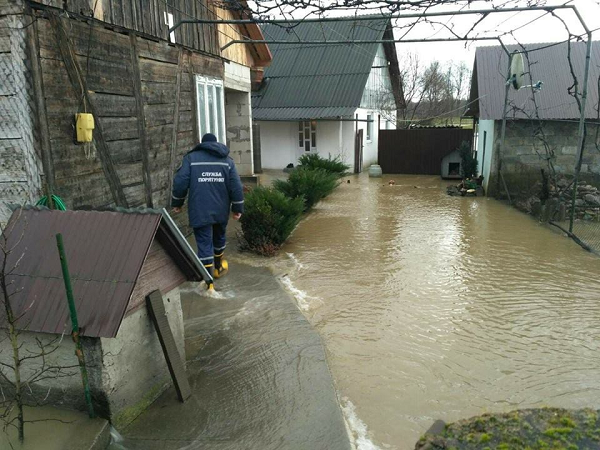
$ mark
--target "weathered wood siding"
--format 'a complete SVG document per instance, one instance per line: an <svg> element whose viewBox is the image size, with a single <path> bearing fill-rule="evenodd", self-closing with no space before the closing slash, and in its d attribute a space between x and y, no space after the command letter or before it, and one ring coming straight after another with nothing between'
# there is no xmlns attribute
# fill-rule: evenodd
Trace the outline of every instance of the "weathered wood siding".
<svg viewBox="0 0 600 450"><path fill-rule="evenodd" d="M190 150L198 140L195 120L195 91L193 85L193 74L203 74L223 78L222 60L135 35L116 32L95 23L91 24L75 19L61 20L68 35L74 58L79 67L90 104L86 102L80 87L70 79L57 39L57 32L45 13L39 11L38 23L41 64L55 178L55 192L66 201L69 208L113 206L116 202L106 178L106 161L99 158L100 144L98 140L102 137L127 205L133 207L151 204L154 208L167 206L170 196L170 168L178 166L184 153ZM94 140L87 156L85 146L73 143L74 127L74 113L92 109L96 110ZM178 79L180 82L180 96L176 96ZM102 136L97 133L100 125Z"/></svg>
<svg viewBox="0 0 600 450"><path fill-rule="evenodd" d="M154 240L145 261L127 309L125 315L129 315L141 307L145 305L145 297L155 290L159 290L165 294L187 281L186 275L181 271L162 245L158 241Z"/></svg>
<svg viewBox="0 0 600 450"><path fill-rule="evenodd" d="M250 45L246 44L234 44L225 49L222 53L223 57L229 60L248 67L254 67L254 60L250 50ZM244 38L244 35L238 25L233 24L229 25L221 24L218 27L219 46L222 47L232 40L240 40ZM236 19L231 11L223 9L217 9L216 13L219 19L227 20Z"/></svg>
<svg viewBox="0 0 600 450"><path fill-rule="evenodd" d="M0 0L0 224L5 223L11 215L6 203L22 203L24 199L30 202L36 200L40 193L41 181L34 136L33 115L34 96L27 69L28 63L28 36L30 19L22 15L23 5L18 0Z"/></svg>
<svg viewBox="0 0 600 450"><path fill-rule="evenodd" d="M168 26L165 22L165 13L173 14L174 24L181 20L200 19L212 19L217 18L206 0L61 0L39 0L38 4L64 9L72 13L88 17L93 17L106 23L145 35L159 38L165 41L169 40ZM215 55L219 55L217 32L215 25L186 24L175 31L175 42L184 46Z"/></svg>

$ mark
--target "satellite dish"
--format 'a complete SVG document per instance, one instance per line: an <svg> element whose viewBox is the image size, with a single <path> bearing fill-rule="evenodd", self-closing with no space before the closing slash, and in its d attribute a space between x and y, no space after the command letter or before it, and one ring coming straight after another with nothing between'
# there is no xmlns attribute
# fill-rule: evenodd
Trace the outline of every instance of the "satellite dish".
<svg viewBox="0 0 600 450"><path fill-rule="evenodd" d="M508 82L512 85L514 89L518 90L522 87L525 76L524 63L523 54L519 52L515 52L511 54L510 72L510 76Z"/></svg>

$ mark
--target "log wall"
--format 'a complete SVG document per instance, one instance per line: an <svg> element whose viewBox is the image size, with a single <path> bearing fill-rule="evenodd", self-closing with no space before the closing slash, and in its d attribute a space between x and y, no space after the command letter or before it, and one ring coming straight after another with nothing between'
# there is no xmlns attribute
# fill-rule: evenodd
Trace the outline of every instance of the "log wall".
<svg viewBox="0 0 600 450"><path fill-rule="evenodd" d="M34 127L33 122L35 115L35 97L31 79L28 75L28 53L29 39L31 31L30 20L22 14L24 7L22 2L15 0L0 0L0 225L6 222L10 214L7 204L37 201L42 184L39 151L33 131Z"/></svg>
<svg viewBox="0 0 600 450"><path fill-rule="evenodd" d="M198 19L216 19L215 14L208 4L208 0L38 0L37 4L65 10L73 14L87 17L91 17L111 25L134 31L147 37L155 37L169 42L168 26L165 20L165 13L173 15L173 23L183 20ZM175 42L189 48L214 55L219 55L219 50L216 25L186 24L175 31Z"/></svg>
<svg viewBox="0 0 600 450"><path fill-rule="evenodd" d="M68 208L115 206L141 206L164 207L169 203L171 168L179 166L182 156L197 143L194 78L193 73L223 78L222 60L158 41L145 38L133 32L125 33L108 29L96 23L53 17L51 13L38 10L37 17L45 107L54 172L55 193L67 201ZM90 145L74 144L74 113L85 111L95 112L94 142Z"/></svg>

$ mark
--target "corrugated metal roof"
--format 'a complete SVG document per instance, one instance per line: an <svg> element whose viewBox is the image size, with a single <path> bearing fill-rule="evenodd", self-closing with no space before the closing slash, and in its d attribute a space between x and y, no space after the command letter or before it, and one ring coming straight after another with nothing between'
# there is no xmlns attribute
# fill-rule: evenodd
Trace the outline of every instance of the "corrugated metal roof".
<svg viewBox="0 0 600 450"><path fill-rule="evenodd" d="M580 116L576 101L568 92L568 88L574 84L567 57L568 47L567 42L552 46L546 47L550 44L525 44L525 49L529 51L528 58L524 57L525 71L530 70L533 83L543 82L542 89L535 94L540 119L576 119ZM499 45L489 47L478 47L476 51L470 99L471 105L467 115L474 115L485 120L502 120L508 57ZM595 41L592 46L592 51L588 87L588 95L586 109L586 118L597 118L598 96L598 86L597 81L600 74L600 47ZM509 95L509 101L518 108L509 109L508 118L528 118L535 114L535 107L531 97L531 89L526 88L516 91L511 88ZM571 42L571 58L574 71L581 85L583 80L586 46L585 42ZM507 46L509 51L522 50L520 46Z"/></svg>
<svg viewBox="0 0 600 450"><path fill-rule="evenodd" d="M160 226L159 236L163 245L176 238L167 223L161 224L162 216L160 212L131 213L102 211L57 211L34 209L15 210L6 228L7 248L13 248L6 261L12 292L11 300L15 314L21 316L18 327L30 331L60 334L70 333L71 329L67 302L55 237L58 232L63 234L65 249L71 275L74 295L82 335L92 337L112 337L116 336L150 246ZM201 279L200 272L183 258L174 259L190 279ZM174 255L186 253L181 249L167 248L168 253ZM4 307L0 312L0 326L5 322ZM0 251L0 265L4 260L4 256Z"/></svg>
<svg viewBox="0 0 600 450"><path fill-rule="evenodd" d="M265 69L263 87L252 95L253 117L257 120L293 120L326 118L350 115L360 106L362 96L377 50L378 44L309 45L302 41L329 40L376 40L382 38L390 19L374 18L368 21L324 23L300 23L291 29L274 25L266 25L262 27L263 33L267 39L276 40L298 41L298 45L290 44L270 44L273 60L270 66ZM342 114L331 114L335 108L344 110ZM282 109L281 115L274 109Z"/></svg>

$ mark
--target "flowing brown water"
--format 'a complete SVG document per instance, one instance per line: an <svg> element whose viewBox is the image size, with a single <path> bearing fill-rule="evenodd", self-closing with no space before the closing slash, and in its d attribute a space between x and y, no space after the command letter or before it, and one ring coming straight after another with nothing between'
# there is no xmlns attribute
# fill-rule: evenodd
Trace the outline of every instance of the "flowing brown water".
<svg viewBox="0 0 600 450"><path fill-rule="evenodd" d="M351 178L303 220L285 248L278 266L288 273L283 280L325 342L330 365L343 406L359 448L409 449L436 418L451 421L482 413L535 406L600 407L600 294L600 260L569 240L519 212L492 199L449 197L445 192L446 183L435 177L395 176L396 186L363 175Z"/></svg>

